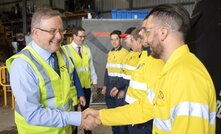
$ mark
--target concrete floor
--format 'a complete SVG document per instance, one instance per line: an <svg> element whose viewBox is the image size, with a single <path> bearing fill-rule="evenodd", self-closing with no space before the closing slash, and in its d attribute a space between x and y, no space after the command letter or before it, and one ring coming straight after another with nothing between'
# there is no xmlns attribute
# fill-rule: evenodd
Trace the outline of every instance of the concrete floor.
<svg viewBox="0 0 221 134"><path fill-rule="evenodd" d="M6 106L8 107L3 106L3 103L2 96L0 96L0 134L17 134L17 131L16 126L14 122L14 112L11 108L11 106ZM112 134L111 127L104 126L100 126L96 128L92 131L93 133L94 134ZM97 109L105 108L105 105L92 105L92 108ZM83 134L83 130L81 128L77 129L79 130L78 134Z"/></svg>

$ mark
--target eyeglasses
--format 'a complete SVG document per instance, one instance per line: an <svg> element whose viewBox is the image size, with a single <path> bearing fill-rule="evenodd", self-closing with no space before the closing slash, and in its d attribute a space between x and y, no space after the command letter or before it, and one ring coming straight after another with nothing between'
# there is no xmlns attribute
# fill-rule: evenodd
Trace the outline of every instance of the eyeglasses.
<svg viewBox="0 0 221 134"><path fill-rule="evenodd" d="M143 30L147 33L148 33L153 29L157 27L160 27L158 26L154 26L149 28L143 27L140 29Z"/></svg>
<svg viewBox="0 0 221 134"><path fill-rule="evenodd" d="M76 35L81 38L86 38L86 36L84 36Z"/></svg>
<svg viewBox="0 0 221 134"><path fill-rule="evenodd" d="M57 30L58 29L47 30L39 28L35 28L45 32L50 33L48 34L55 36L59 31L59 34L64 35L66 32L66 30L59 30L61 29Z"/></svg>

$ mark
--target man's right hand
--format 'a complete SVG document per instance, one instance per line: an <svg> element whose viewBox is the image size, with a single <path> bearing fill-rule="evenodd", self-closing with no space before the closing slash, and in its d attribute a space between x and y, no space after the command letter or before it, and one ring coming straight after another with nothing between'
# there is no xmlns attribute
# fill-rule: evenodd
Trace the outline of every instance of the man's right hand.
<svg viewBox="0 0 221 134"><path fill-rule="evenodd" d="M103 87L101 93L101 94L105 95L106 91L106 88L108 87L104 86Z"/></svg>
<svg viewBox="0 0 221 134"><path fill-rule="evenodd" d="M110 96L114 97L118 94L119 90L115 87L113 88L112 88L110 92Z"/></svg>
<svg viewBox="0 0 221 134"><path fill-rule="evenodd" d="M80 105L85 106L86 105L86 101L84 96L80 96L79 99L80 103L79 101Z"/></svg>
<svg viewBox="0 0 221 134"><path fill-rule="evenodd" d="M87 130L91 130L101 124L100 118L99 116L99 112L93 109L89 108L88 108L82 112L82 122L81 124L82 128L86 129Z"/></svg>

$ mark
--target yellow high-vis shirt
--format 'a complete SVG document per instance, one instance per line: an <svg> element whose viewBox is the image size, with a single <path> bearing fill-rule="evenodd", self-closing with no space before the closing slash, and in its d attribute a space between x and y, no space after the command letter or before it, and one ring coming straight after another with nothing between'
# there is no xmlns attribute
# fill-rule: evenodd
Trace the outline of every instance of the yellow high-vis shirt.
<svg viewBox="0 0 221 134"><path fill-rule="evenodd" d="M156 82L159 77L160 71L161 71L164 64L162 60L160 59L156 59L151 56L146 56L148 57L144 57L144 59L141 59L141 61L138 66L136 70L133 71L131 80L126 94L125 101L130 104L139 99L147 96L147 91L148 93L148 98L152 103L153 95L152 97L153 88Z"/></svg>
<svg viewBox="0 0 221 134"><path fill-rule="evenodd" d="M129 51L127 55L123 61L122 66L122 75L123 79L127 80L131 80L131 75L134 70L135 70L140 58L140 52Z"/></svg>
<svg viewBox="0 0 221 134"><path fill-rule="evenodd" d="M129 105L124 106L113 109L105 109L99 111L100 117L102 124L107 125L121 125L142 123L147 121L153 118L153 133L162 134L215 134L215 124L216 102L216 96L214 86L209 74L204 66L194 55L189 52L187 45L183 45L176 49L165 64L160 74L159 79L154 87L154 98L151 104L147 97L139 100Z"/></svg>
<svg viewBox="0 0 221 134"><path fill-rule="evenodd" d="M128 51L124 48L123 47L119 50L114 50L109 52L107 57L107 61L106 68L108 72L108 76L113 77L122 77L122 64L123 60L126 56L128 53Z"/></svg>

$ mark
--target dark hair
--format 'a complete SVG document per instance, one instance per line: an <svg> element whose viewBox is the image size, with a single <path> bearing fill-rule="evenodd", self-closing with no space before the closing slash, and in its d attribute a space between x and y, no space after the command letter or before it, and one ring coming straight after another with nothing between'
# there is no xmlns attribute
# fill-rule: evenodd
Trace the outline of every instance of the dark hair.
<svg viewBox="0 0 221 134"><path fill-rule="evenodd" d="M141 29L139 29L135 28L131 33L131 34L136 41L139 37L141 40L141 35L139 33Z"/></svg>
<svg viewBox="0 0 221 134"><path fill-rule="evenodd" d="M111 36L114 34L118 35L119 38L121 38L120 35L122 34L120 30L115 30L111 32L110 35Z"/></svg>
<svg viewBox="0 0 221 134"><path fill-rule="evenodd" d="M128 28L125 32L125 34L131 34L134 29L136 29L136 27L132 27Z"/></svg>
<svg viewBox="0 0 221 134"><path fill-rule="evenodd" d="M185 38L186 35L188 30L190 27L190 16L187 10L182 6L178 4L162 4L157 6L150 11L149 15L144 18L146 19L151 15L155 16L153 17L155 18L162 23L166 24L170 26L172 27L170 28L174 28L178 31L182 33L184 38Z"/></svg>
<svg viewBox="0 0 221 134"><path fill-rule="evenodd" d="M78 35L79 30L80 31L84 31L85 33L85 29L80 26L75 26L74 28L73 26L72 33L74 35Z"/></svg>

